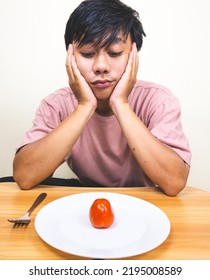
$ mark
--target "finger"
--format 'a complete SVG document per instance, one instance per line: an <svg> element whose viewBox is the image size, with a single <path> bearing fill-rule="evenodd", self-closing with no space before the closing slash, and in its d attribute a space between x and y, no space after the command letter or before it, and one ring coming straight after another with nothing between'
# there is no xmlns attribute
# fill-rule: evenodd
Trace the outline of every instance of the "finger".
<svg viewBox="0 0 210 280"><path fill-rule="evenodd" d="M72 44L70 44L68 48L66 59L66 63L65 64L67 72L70 77L72 77L73 74L71 65L73 50Z"/></svg>
<svg viewBox="0 0 210 280"><path fill-rule="evenodd" d="M81 74L76 62L76 57L75 59L73 46L71 43L69 46L67 57L67 67L69 67L69 70L72 78L74 78L74 80L79 79L81 78Z"/></svg>
<svg viewBox="0 0 210 280"><path fill-rule="evenodd" d="M123 76L124 76L125 73L126 76L131 74L132 70L132 63L133 59L132 48L131 50L128 57L127 64L125 68Z"/></svg>
<svg viewBox="0 0 210 280"><path fill-rule="evenodd" d="M70 44L67 51L66 60L66 64L65 62L66 67L69 67L71 55L72 53L72 44Z"/></svg>
<svg viewBox="0 0 210 280"><path fill-rule="evenodd" d="M135 73L135 67L136 69L135 62L135 43L133 43L131 47L131 50L129 54L127 65L125 71L129 77L133 77L133 76Z"/></svg>
<svg viewBox="0 0 210 280"><path fill-rule="evenodd" d="M71 69L74 76L74 78L80 78L81 76L80 70L79 69L77 65L75 56L72 54L71 59Z"/></svg>
<svg viewBox="0 0 210 280"><path fill-rule="evenodd" d="M136 45L136 43L133 43L132 46L131 54L132 58L132 62L131 62L132 64L131 73L133 77L137 75L138 69L138 53Z"/></svg>

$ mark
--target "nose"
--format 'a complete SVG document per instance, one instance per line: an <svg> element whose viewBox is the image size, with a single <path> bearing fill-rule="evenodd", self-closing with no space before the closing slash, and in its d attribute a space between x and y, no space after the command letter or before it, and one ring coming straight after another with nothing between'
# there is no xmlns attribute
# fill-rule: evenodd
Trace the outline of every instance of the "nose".
<svg viewBox="0 0 210 280"><path fill-rule="evenodd" d="M94 62L93 70L95 74L104 74L109 73L110 69L109 59L108 58L106 54L107 53L100 53L96 55Z"/></svg>

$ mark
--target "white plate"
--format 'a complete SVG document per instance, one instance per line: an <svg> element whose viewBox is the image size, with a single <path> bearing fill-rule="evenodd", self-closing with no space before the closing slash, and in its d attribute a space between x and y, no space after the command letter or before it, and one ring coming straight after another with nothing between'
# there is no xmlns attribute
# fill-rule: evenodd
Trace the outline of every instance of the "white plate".
<svg viewBox="0 0 210 280"><path fill-rule="evenodd" d="M107 259L128 257L144 253L153 249L161 244L167 237L170 231L170 223L168 218L162 210L152 204L140 199L127 195L105 192L86 192L88 193L77 194L64 197L56 200L48 204L41 209L37 215L35 221L35 227L38 234L44 241L55 248L68 253L85 257ZM109 200L112 206L115 216L115 220L111 227L104 229L96 229L90 224L89 217L89 209L94 200L98 198L105 198Z"/></svg>

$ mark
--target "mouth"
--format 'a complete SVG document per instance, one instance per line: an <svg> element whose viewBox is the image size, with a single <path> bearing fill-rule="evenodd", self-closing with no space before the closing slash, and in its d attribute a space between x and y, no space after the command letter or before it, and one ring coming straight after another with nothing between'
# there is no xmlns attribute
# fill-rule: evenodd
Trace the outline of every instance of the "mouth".
<svg viewBox="0 0 210 280"><path fill-rule="evenodd" d="M98 80L92 83L94 86L94 87L101 88L105 88L111 86L112 82L113 81L107 80Z"/></svg>

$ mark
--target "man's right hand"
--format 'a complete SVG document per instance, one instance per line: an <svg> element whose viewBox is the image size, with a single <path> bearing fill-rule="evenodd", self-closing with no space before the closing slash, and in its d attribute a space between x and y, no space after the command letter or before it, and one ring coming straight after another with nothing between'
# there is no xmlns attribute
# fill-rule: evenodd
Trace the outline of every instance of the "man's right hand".
<svg viewBox="0 0 210 280"><path fill-rule="evenodd" d="M79 104L84 105L90 105L95 110L97 106L97 101L91 89L85 79L80 72L77 66L74 54L73 53L73 48L72 44L70 44L68 50L66 60L66 69L68 76L69 80L69 84L74 93L74 94L77 99Z"/></svg>

